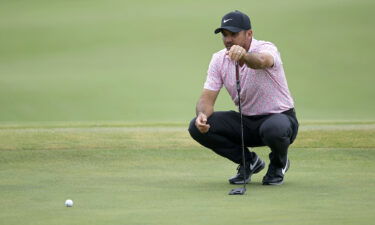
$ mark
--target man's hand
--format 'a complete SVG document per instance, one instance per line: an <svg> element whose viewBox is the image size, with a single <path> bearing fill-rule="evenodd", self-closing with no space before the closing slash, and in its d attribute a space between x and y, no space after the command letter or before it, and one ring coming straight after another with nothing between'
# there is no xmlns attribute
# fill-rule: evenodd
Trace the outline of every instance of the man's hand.
<svg viewBox="0 0 375 225"><path fill-rule="evenodd" d="M204 113L200 112L197 117L195 123L195 125L200 132L203 133L207 133L210 127L209 123L208 125L207 122L207 117Z"/></svg>
<svg viewBox="0 0 375 225"><path fill-rule="evenodd" d="M230 50L226 52L226 55L228 55L230 59L236 62L244 61L243 60L243 58L247 52L246 51L244 48L238 45L233 45L230 49Z"/></svg>

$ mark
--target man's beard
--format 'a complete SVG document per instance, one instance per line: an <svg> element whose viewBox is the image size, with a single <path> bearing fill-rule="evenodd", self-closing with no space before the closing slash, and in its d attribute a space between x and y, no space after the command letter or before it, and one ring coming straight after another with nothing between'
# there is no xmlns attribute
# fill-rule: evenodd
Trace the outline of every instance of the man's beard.
<svg viewBox="0 0 375 225"><path fill-rule="evenodd" d="M226 49L229 51L230 49L234 44L232 43L230 44L225 44Z"/></svg>

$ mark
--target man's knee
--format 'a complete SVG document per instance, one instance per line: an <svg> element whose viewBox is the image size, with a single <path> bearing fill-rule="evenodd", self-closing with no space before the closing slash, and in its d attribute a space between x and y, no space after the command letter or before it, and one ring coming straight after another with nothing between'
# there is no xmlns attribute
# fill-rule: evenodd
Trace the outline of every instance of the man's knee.
<svg viewBox="0 0 375 225"><path fill-rule="evenodd" d="M265 143L265 144L270 145L281 143L285 143L285 141L289 141L291 137L292 133L291 125L289 120L286 115L280 114L275 114L268 119L261 125L260 130L260 135Z"/></svg>
<svg viewBox="0 0 375 225"><path fill-rule="evenodd" d="M232 125L236 123L239 123L239 114L233 111L218 111L220 112L215 112L207 118L207 122L210 126L209 131L211 133L223 133L227 132L230 127L228 124ZM190 122L188 130L191 136L195 139L197 138L195 137L204 137L204 136L198 129L195 125L195 122L196 118L195 116Z"/></svg>
<svg viewBox="0 0 375 225"><path fill-rule="evenodd" d="M196 117L192 119L189 125L189 126L188 130L192 138L193 136L194 140L196 136L200 134L200 132L195 125L195 123Z"/></svg>

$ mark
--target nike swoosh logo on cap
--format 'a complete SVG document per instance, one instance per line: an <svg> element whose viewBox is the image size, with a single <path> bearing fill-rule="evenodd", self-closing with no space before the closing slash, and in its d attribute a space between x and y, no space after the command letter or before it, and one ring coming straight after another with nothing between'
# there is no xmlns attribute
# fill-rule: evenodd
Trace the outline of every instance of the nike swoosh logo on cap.
<svg viewBox="0 0 375 225"><path fill-rule="evenodd" d="M224 18L223 23L229 22L228 21L232 20L233 19L229 19L225 20Z"/></svg>

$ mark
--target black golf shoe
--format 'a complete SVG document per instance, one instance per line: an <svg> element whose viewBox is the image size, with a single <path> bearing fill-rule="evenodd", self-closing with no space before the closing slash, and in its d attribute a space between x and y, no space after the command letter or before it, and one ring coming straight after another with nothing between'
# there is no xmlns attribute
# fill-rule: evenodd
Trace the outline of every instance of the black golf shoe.
<svg viewBox="0 0 375 225"><path fill-rule="evenodd" d="M288 170L290 166L290 162L288 158L286 166L283 168L278 168L270 164L268 170L266 174L263 178L263 185L279 185L283 183L284 176L285 174Z"/></svg>
<svg viewBox="0 0 375 225"><path fill-rule="evenodd" d="M262 160L257 156L256 157L253 161L254 162L247 162L245 168L243 165L239 165L237 169L237 174L231 178L229 179L229 183L232 184L244 184L244 176L246 171L246 183L250 182L251 178L252 175L257 173L261 171L265 166L265 162Z"/></svg>

